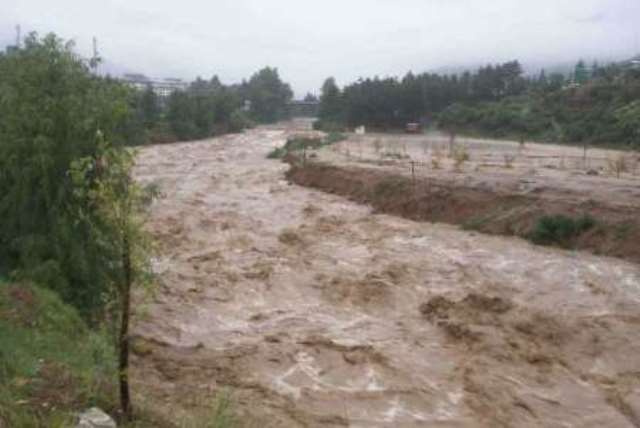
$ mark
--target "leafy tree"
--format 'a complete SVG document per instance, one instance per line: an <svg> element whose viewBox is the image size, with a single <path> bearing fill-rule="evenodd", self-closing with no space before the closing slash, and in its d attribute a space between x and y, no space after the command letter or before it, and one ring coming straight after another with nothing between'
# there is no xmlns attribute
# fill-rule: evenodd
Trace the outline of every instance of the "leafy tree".
<svg viewBox="0 0 640 428"><path fill-rule="evenodd" d="M575 82L579 84L583 84L587 82L589 78L589 71L586 66L585 61L581 60L576 64L574 72L574 78Z"/></svg>
<svg viewBox="0 0 640 428"><path fill-rule="evenodd" d="M565 76L561 73L556 72L550 75L547 89L551 91L557 91L561 89L565 85L566 81Z"/></svg>
<svg viewBox="0 0 640 428"><path fill-rule="evenodd" d="M636 123L637 111L635 104L640 97L640 73L619 64L610 64L605 67L595 66L591 74L582 61L577 66L577 81L582 82L579 88L566 85L568 79L560 73L547 74L544 70L535 78L523 77L522 68L518 60L500 64L488 65L475 71L450 76L427 73L416 75L409 73L400 80L393 78L363 78L339 90L333 79L326 80L322 89L320 119L315 125L320 129L365 125L371 128L403 128L407 122L435 118L441 127L450 133L469 132L490 136L590 144L606 143L633 144L638 140Z"/></svg>
<svg viewBox="0 0 640 428"><path fill-rule="evenodd" d="M169 97L166 117L171 129L179 140L186 140L199 138L199 131L195 121L196 111L196 107L186 92L178 91L172 93Z"/></svg>
<svg viewBox="0 0 640 428"><path fill-rule="evenodd" d="M343 108L341 92L334 78L328 78L324 83L321 89L320 104L318 115L319 121L326 123L338 123L344 121L344 108Z"/></svg>
<svg viewBox="0 0 640 428"><path fill-rule="evenodd" d="M106 301L114 298L118 301L121 400L124 416L130 418L131 410L128 380L128 333L132 286L148 280L148 243L142 227L142 191L131 179L134 154L122 147L128 137L122 133L123 123L130 123L131 91L120 83L93 75L88 67L72 50L73 46L52 35L41 38L32 33L26 40L24 49L17 49L0 57L0 215L4 216L0 229L0 254L18 278L27 278L53 289L90 319L101 319Z"/></svg>
<svg viewBox="0 0 640 428"><path fill-rule="evenodd" d="M144 126L150 129L157 125L161 114L160 103L157 95L151 86L148 86L140 96L140 107L144 124Z"/></svg>
<svg viewBox="0 0 640 428"><path fill-rule="evenodd" d="M250 119L241 111L243 87L231 86L224 86L215 75L209 82L199 78L194 81L187 90L175 92L168 98L166 118L172 131L179 140L187 140L205 138L230 132L237 132L252 125Z"/></svg>
<svg viewBox="0 0 640 428"><path fill-rule="evenodd" d="M94 158L90 157L80 158L73 162L70 171L75 196L77 200L75 216L88 222L92 239L101 243L104 249L103 254L108 257L101 261L109 266L109 291L118 301L119 329L118 340L119 362L119 375L121 410L127 421L132 419L132 408L129 381L129 329L131 309L131 297L134 284L141 285L150 284L151 270L149 262L150 240L143 228L143 219L144 201L148 199L143 189L132 181L131 172L134 163L135 153L129 150L114 148L104 141L102 134L98 133L98 158L104 166L96 176L92 184L87 182L86 177L94 172Z"/></svg>
<svg viewBox="0 0 640 428"><path fill-rule="evenodd" d="M627 143L636 148L636 149L640 149L640 101L635 101L630 104L626 105L615 111L614 114L618 122L619 129L621 129Z"/></svg>
<svg viewBox="0 0 640 428"><path fill-rule="evenodd" d="M130 90L119 83L94 76L73 51L73 46L52 35L40 38L34 33L25 38L24 48L6 53L0 60L0 216L4 219L0 225L0 257L18 277L33 280L53 289L87 316L102 306L109 280L100 243L91 238L88 223L71 214L74 202L68 172L73 161L82 157L96 157L97 149L95 134L98 129L117 146L124 144L126 137L121 133L122 125L130 119Z"/></svg>
<svg viewBox="0 0 640 428"><path fill-rule="evenodd" d="M282 81L276 68L266 67L254 74L246 85L245 89L247 97L251 104L251 114L254 119L261 123L273 123L286 117L286 104L292 99L293 93L289 85Z"/></svg>
<svg viewBox="0 0 640 428"><path fill-rule="evenodd" d="M304 98L303 100L306 102L318 102L319 100L317 96L311 93L307 93Z"/></svg>

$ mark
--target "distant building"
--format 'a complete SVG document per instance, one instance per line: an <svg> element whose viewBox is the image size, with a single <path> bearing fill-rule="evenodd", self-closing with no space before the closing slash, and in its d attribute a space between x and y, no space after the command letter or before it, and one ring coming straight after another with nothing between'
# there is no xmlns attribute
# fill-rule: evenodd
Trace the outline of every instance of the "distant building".
<svg viewBox="0 0 640 428"><path fill-rule="evenodd" d="M151 87L158 97L165 99L169 97L173 92L186 90L190 84L180 79L173 78L159 79L152 79L142 74L125 74L122 79L125 82L137 90L144 90L148 87Z"/></svg>

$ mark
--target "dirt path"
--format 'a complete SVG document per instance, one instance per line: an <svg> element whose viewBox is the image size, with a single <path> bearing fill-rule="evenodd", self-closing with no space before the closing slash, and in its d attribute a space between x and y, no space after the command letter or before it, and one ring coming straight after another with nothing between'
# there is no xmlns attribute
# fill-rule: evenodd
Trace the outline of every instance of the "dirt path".
<svg viewBox="0 0 640 428"><path fill-rule="evenodd" d="M370 210L337 197L291 185L284 181L285 164L264 158L269 149L284 142L288 129L262 129L209 141L144 148L140 155L137 175L141 181L158 183L166 197L153 204L151 230L162 245L156 267L163 286L155 299L137 319L134 384L141 400L173 420L201 408L216 391L229 386L237 411L262 427L501 427L640 427L640 269L618 260L531 246L523 241L465 232L449 226L419 223L383 215L371 215Z"/></svg>

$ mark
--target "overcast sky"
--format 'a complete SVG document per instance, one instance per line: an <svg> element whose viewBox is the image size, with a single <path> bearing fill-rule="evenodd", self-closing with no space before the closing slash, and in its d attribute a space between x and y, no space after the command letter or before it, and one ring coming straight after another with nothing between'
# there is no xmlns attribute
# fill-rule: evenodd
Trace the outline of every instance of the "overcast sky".
<svg viewBox="0 0 640 428"><path fill-rule="evenodd" d="M114 69L141 72L153 77L207 78L217 73L226 84L238 81L265 65L276 66L298 94L317 90L326 76L335 76L342 85L363 76L403 75L408 70L418 72L450 66L475 65L518 58L525 63L540 64L573 61L579 58L620 58L640 52L640 0L240 0L0 0L0 43L15 39L15 24L21 24L23 31L54 32L65 38L75 38L80 53L90 55L92 36L98 37L100 53Z"/></svg>

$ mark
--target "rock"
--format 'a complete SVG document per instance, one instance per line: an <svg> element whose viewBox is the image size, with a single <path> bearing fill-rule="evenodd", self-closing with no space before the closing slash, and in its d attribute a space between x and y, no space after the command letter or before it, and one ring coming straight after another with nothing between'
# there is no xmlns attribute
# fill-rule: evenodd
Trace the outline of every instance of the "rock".
<svg viewBox="0 0 640 428"><path fill-rule="evenodd" d="M591 169L586 172L586 175L593 176L598 176L599 174L599 172L598 171L594 169Z"/></svg>
<svg viewBox="0 0 640 428"><path fill-rule="evenodd" d="M98 408L92 408L84 412L79 415L79 421L75 428L117 428L115 421L108 415Z"/></svg>

